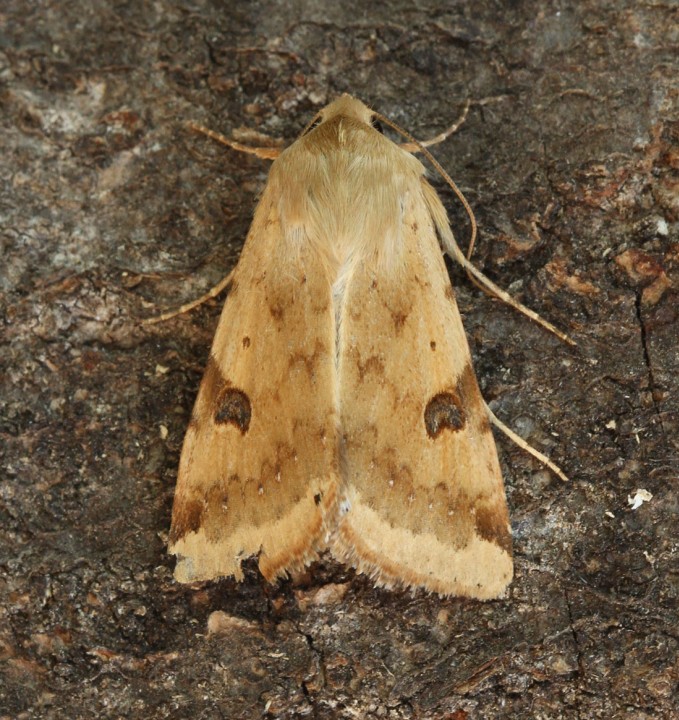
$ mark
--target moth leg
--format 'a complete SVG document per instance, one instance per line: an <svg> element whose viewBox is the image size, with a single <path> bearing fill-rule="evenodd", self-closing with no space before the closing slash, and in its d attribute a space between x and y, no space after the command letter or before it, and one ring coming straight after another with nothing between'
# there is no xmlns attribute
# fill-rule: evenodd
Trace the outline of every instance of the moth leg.
<svg viewBox="0 0 679 720"><path fill-rule="evenodd" d="M455 133L463 125L466 120L469 110L471 104L469 98L465 103L461 113L457 120L445 130L434 137L427 140L399 144L400 148L408 152L414 153L421 152L423 148L431 147L442 142Z"/></svg>
<svg viewBox="0 0 679 720"><path fill-rule="evenodd" d="M483 275L469 260L474 247L477 234L477 226L474 214L466 199L450 176L427 149L426 145L443 140L465 120L469 107L468 101L460 118L451 128L427 143L419 143L414 137L381 114L375 112L374 116L410 140L412 142L399 146L405 149L413 148L413 152L418 150L423 153L458 197L469 217L471 226L471 236L467 256L462 252L456 242L447 220L447 216L440 200L431 186L424 182L423 187L428 205L435 223L444 251L464 268L471 281L481 289L503 301L549 331L568 344L573 346L577 344L565 334L533 311L521 304Z"/></svg>
<svg viewBox="0 0 679 720"><path fill-rule="evenodd" d="M281 149L270 147L250 147L228 138L199 124L189 122L188 127L194 131L203 134L216 141L240 152L251 154L263 159L275 159L280 155ZM234 271L233 269L226 277L200 297L173 310L165 312L158 316L144 319L142 323L148 325L159 323L188 312L219 295L231 282Z"/></svg>
<svg viewBox="0 0 679 720"><path fill-rule="evenodd" d="M496 417L485 401L484 402L486 411L491 422L518 446L536 458L539 462L547 467L558 476L562 480L568 482L568 478L561 469L544 455L530 445L522 438Z"/></svg>
<svg viewBox="0 0 679 720"><path fill-rule="evenodd" d="M187 125L193 131L200 133L226 146L243 153L251 154L263 159L276 159L282 151L280 148L270 147L251 147L230 139L223 135L193 122L189 122Z"/></svg>
<svg viewBox="0 0 679 720"><path fill-rule="evenodd" d="M445 250L450 256L461 264L467 272L471 279L476 281L475 284L485 291L501 300L543 327L564 342L572 346L576 346L576 342L548 321L544 319L534 311L519 302L480 272L464 255L453 239L451 234L452 243L446 242Z"/></svg>
<svg viewBox="0 0 679 720"><path fill-rule="evenodd" d="M185 304L174 310L168 311L158 316L144 319L142 323L146 325L150 325L159 323L188 312L220 294L231 282L235 269L235 267L231 272L216 285L214 286L206 293L197 299Z"/></svg>
<svg viewBox="0 0 679 720"><path fill-rule="evenodd" d="M458 246L448 222L445 210L437 194L428 183L422 183L426 201L436 228L443 251L453 260L459 263L475 283L485 291L501 300L540 325L566 343L572 346L577 345L570 337L533 311L516 300L504 290L495 284L473 265ZM472 239L474 239L476 225L474 220ZM465 202L465 208L469 205Z"/></svg>

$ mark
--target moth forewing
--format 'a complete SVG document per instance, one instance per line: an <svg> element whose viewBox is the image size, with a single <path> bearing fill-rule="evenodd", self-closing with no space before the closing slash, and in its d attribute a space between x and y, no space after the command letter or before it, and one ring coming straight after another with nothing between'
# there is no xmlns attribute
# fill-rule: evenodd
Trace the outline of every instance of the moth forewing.
<svg viewBox="0 0 679 720"><path fill-rule="evenodd" d="M425 180L423 164L371 127L372 111L346 94L319 113L320 123L283 152L274 163L241 256L221 318L182 451L169 548L179 557L176 578L186 581L241 574L241 560L257 554L261 571L269 580L307 563L328 545L334 555L387 586L422 587L433 592L486 599L501 596L512 577L511 537L502 478L488 419L471 364L470 354L435 229L446 219L441 203Z"/></svg>
<svg viewBox="0 0 679 720"><path fill-rule="evenodd" d="M241 576L241 560L259 554L261 572L270 580L313 559L327 531L326 526L336 507L339 480L335 399L334 324L329 281L312 248L293 246L280 225L277 188L269 186L264 192L240 258L218 327L182 450L170 537L170 551L180 556L175 575L181 581L203 580L225 575Z"/></svg>
<svg viewBox="0 0 679 720"><path fill-rule="evenodd" d="M340 520L332 548L335 555L376 578L383 585L420 586L437 593L487 599L500 595L512 578L511 536L503 485L495 445L471 363L471 357L426 198L421 164L402 191L401 240L388 264L394 271L386 273L366 255L356 266L347 286L344 319L339 340L340 414L346 456L347 478L344 506L349 508ZM393 175L408 175L398 156L393 161Z"/></svg>

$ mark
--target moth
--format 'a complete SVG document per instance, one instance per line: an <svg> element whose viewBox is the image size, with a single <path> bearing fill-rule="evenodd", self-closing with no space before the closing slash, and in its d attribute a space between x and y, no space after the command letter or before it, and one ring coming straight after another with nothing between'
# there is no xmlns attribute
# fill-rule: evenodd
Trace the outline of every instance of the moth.
<svg viewBox="0 0 679 720"><path fill-rule="evenodd" d="M442 202L425 177L425 168L413 154L380 134L373 110L346 94L323 109L306 132L274 161L231 282L182 449L168 547L177 558L175 579L185 583L231 575L242 580L242 560L257 555L261 574L270 581L304 567L325 551L371 577L379 586L421 588L439 594L491 600L502 595L513 577L511 532L503 482L487 410L472 367L470 352L441 250L466 263L454 240Z"/></svg>

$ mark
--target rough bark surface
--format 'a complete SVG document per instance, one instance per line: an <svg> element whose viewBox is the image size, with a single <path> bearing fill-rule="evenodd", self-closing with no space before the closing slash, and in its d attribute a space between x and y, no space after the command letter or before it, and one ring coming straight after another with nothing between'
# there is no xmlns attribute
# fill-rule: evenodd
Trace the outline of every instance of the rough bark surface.
<svg viewBox="0 0 679 720"><path fill-rule="evenodd" d="M6 0L0 12L0 285L2 312L0 399L0 718L430 718L676 718L679 705L678 427L679 391L679 9L663 2L412 3L102 2L37 3ZM225 581L187 588L175 584L165 546L179 450L219 312L220 301L159 326L141 326L139 319L198 296L233 267L267 170L265 163L211 144L184 127L190 119L234 136L241 127L291 140L319 107L346 90L424 138L450 124L468 98L471 112L458 133L434 151L475 207L482 233L474 260L487 274L578 341L572 350L498 302L480 295L457 269L451 268L484 395L499 416L562 466L572 480L562 483L503 437L498 436L514 531L516 577L506 600L483 603L374 589L370 581L326 559L292 580L269 587L250 564L244 584ZM462 243L466 232L464 215L450 197L451 220ZM627 500L642 488L653 497L634 510Z"/></svg>

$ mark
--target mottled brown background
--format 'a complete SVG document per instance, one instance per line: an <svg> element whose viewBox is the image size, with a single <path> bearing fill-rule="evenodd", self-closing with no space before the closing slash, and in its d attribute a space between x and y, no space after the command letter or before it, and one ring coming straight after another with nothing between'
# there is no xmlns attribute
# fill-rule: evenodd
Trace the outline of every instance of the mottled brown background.
<svg viewBox="0 0 679 720"><path fill-rule="evenodd" d="M671 2L343 2L36 2L5 0L0 9L0 202L2 322L0 412L0 718L432 718L676 718L679 701L678 433L679 317L679 8ZM483 234L474 259L486 273L579 341L571 350L510 309L478 293L457 269L451 268L483 391L498 415L561 464L572 481L561 483L503 437L498 438L515 536L516 579L506 600L484 603L376 590L369 580L327 560L279 586L266 586L250 565L243 585L224 580L195 589L177 586L164 548L180 446L220 308L220 301L159 327L141 327L138 319L197 296L234 266L267 164L229 151L185 130L189 119L233 135L242 127L292 140L317 109L342 91L350 91L423 138L439 131L457 116L466 98L472 103L466 124L435 152L475 207ZM439 180L461 242L468 236L463 214ZM626 498L641 487L654 499L633 511Z"/></svg>

